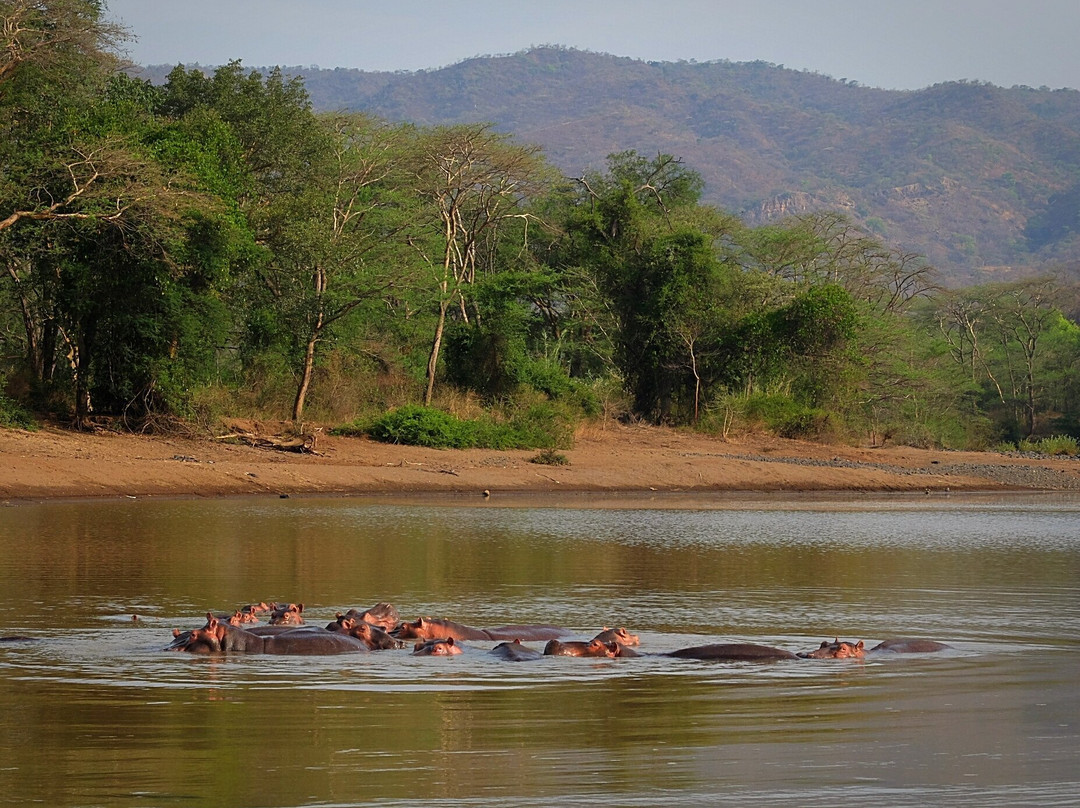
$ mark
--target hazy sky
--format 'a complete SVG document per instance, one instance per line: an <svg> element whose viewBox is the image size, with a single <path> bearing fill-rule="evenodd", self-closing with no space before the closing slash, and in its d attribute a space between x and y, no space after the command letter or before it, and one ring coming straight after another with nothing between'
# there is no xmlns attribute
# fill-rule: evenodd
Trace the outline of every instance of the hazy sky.
<svg viewBox="0 0 1080 808"><path fill-rule="evenodd" d="M982 80L998 84L1080 88L1080 0L660 0L224 0L107 0L111 17L125 24L135 35L127 56L140 64L189 63L216 65L238 58L247 66L311 65L382 70L413 70L445 66L475 55L510 53L535 45L554 44L656 61L697 60L765 61L891 89L913 89L956 79Z"/></svg>

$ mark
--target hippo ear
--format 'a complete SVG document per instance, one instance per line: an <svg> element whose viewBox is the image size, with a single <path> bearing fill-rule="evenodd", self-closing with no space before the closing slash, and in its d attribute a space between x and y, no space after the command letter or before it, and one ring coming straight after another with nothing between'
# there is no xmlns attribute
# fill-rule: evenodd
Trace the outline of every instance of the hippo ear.
<svg viewBox="0 0 1080 808"><path fill-rule="evenodd" d="M833 644L838 644L839 642L838 637L836 638L834 638Z"/></svg>
<svg viewBox="0 0 1080 808"><path fill-rule="evenodd" d="M829 645L828 641L822 641L819 647L820 648L827 648Z"/></svg>
<svg viewBox="0 0 1080 808"><path fill-rule="evenodd" d="M173 638L179 637L180 633L179 629L174 628L171 634L175 637Z"/></svg>
<svg viewBox="0 0 1080 808"><path fill-rule="evenodd" d="M304 605L303 603L299 603L296 610L297 612L302 613L304 609Z"/></svg>
<svg viewBox="0 0 1080 808"><path fill-rule="evenodd" d="M864 641L860 641L854 647L858 650L862 650L864 647Z"/></svg>

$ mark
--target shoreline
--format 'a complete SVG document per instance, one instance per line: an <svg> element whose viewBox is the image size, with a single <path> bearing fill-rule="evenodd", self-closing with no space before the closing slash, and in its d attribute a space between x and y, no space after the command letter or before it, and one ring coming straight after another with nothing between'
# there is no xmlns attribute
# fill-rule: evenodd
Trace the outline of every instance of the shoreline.
<svg viewBox="0 0 1080 808"><path fill-rule="evenodd" d="M820 444L751 434L727 440L662 427L609 425L579 431L574 448L562 452L570 464L556 467L531 463L535 450L444 450L379 443L368 439L319 435L315 454L302 454L202 438L102 432L79 433L48 427L36 431L0 430L0 503L141 498L213 498L254 495L284 497L353 496L460 499L469 503L489 490L492 500L525 499L590 498L629 499L637 502L661 494L692 498L811 498L815 496L920 495L1080 492L1080 458L1033 458L990 452L963 452L902 447L871 448ZM247 422L243 426L258 434L273 434L283 425Z"/></svg>

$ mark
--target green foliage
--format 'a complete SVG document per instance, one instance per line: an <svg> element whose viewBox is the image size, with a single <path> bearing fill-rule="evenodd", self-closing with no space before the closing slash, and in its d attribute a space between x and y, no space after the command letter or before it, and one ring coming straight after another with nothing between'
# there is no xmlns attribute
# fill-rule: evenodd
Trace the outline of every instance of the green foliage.
<svg viewBox="0 0 1080 808"><path fill-rule="evenodd" d="M0 393L0 427L28 430L32 431L38 428L37 421L31 413L17 402Z"/></svg>
<svg viewBox="0 0 1080 808"><path fill-rule="evenodd" d="M411 405L389 412L373 423L368 431L372 438L385 442L439 448L471 448L476 446L476 428L472 423L458 419L448 413L428 407Z"/></svg>
<svg viewBox="0 0 1080 808"><path fill-rule="evenodd" d="M443 411L418 405L407 405L385 414L369 424L348 424L335 428L332 434L355 435L365 434L384 442L448 449L480 448L503 449L553 448L568 444L569 432L559 412L545 405L535 405L505 422L496 421L493 417L470 420L459 419Z"/></svg>
<svg viewBox="0 0 1080 808"><path fill-rule="evenodd" d="M565 466L570 465L569 459L566 455L551 449L545 449L529 459L529 462L536 464L554 466Z"/></svg>
<svg viewBox="0 0 1080 808"><path fill-rule="evenodd" d="M1020 442L1017 448L1023 452L1034 452L1054 456L1064 455L1074 456L1080 453L1077 439L1071 436L1055 435L1032 441L1026 440Z"/></svg>
<svg viewBox="0 0 1080 808"><path fill-rule="evenodd" d="M818 439L827 435L830 428L830 415L822 409L806 406L785 395L765 394L757 394L747 398L743 405L743 417L751 422L758 421L781 437L790 438Z"/></svg>

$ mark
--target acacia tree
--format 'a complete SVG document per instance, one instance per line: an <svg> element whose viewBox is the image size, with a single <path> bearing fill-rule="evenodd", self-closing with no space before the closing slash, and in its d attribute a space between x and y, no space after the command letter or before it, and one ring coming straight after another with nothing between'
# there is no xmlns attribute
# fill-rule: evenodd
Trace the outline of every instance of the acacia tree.
<svg viewBox="0 0 1080 808"><path fill-rule="evenodd" d="M72 125L82 116L82 108L97 101L117 63L113 50L127 36L122 28L103 21L101 3L91 0L13 0L0 7L0 133L0 225L1 232L21 222L106 215L121 219L131 195L108 185L111 178L129 173L130 158L116 139ZM92 214L78 207L105 199L116 207L110 215L100 210Z"/></svg>
<svg viewBox="0 0 1080 808"><path fill-rule="evenodd" d="M277 213L267 219L266 239L272 255L260 274L280 310L293 310L290 319L303 349L291 419L301 422L315 367L317 346L326 339L332 328L367 300L383 296L408 281L408 266L412 253L402 249L415 220L410 199L401 187L398 171L402 155L402 130L362 116L339 116L325 121L330 140L329 158L300 193L270 203Z"/></svg>
<svg viewBox="0 0 1080 808"><path fill-rule="evenodd" d="M448 313L453 308L464 323L474 322L479 313L470 303L467 287L475 282L478 271L495 272L500 225L512 219L528 222L532 216L524 207L525 201L541 192L549 182L550 172L537 147L514 144L509 135L499 134L487 123L440 127L420 134L415 145L412 170L416 195L430 208L430 250L420 238L412 241L433 273L437 300L436 322L426 370L425 405L431 402ZM523 249L527 247L528 226L520 229Z"/></svg>
<svg viewBox="0 0 1080 808"><path fill-rule="evenodd" d="M1048 328L1060 315L1055 303L1056 281L1048 277L1010 284L1001 288L992 315L993 322L1001 348L1006 357L1015 397L1020 401L1027 438L1031 438L1035 433L1038 404L1042 391L1038 370L1042 342ZM1016 373L1013 360L1014 353L1019 353L1020 371Z"/></svg>
<svg viewBox="0 0 1080 808"><path fill-rule="evenodd" d="M966 368L973 381L983 381L992 385L994 396L1010 412L1011 432L1022 427L1024 436L1031 437L1036 431L1044 389L1043 368L1046 361L1044 342L1062 318L1057 305L1058 283L1052 278L1035 278L1019 282L967 288L942 296L936 310L937 321L955 361Z"/></svg>

